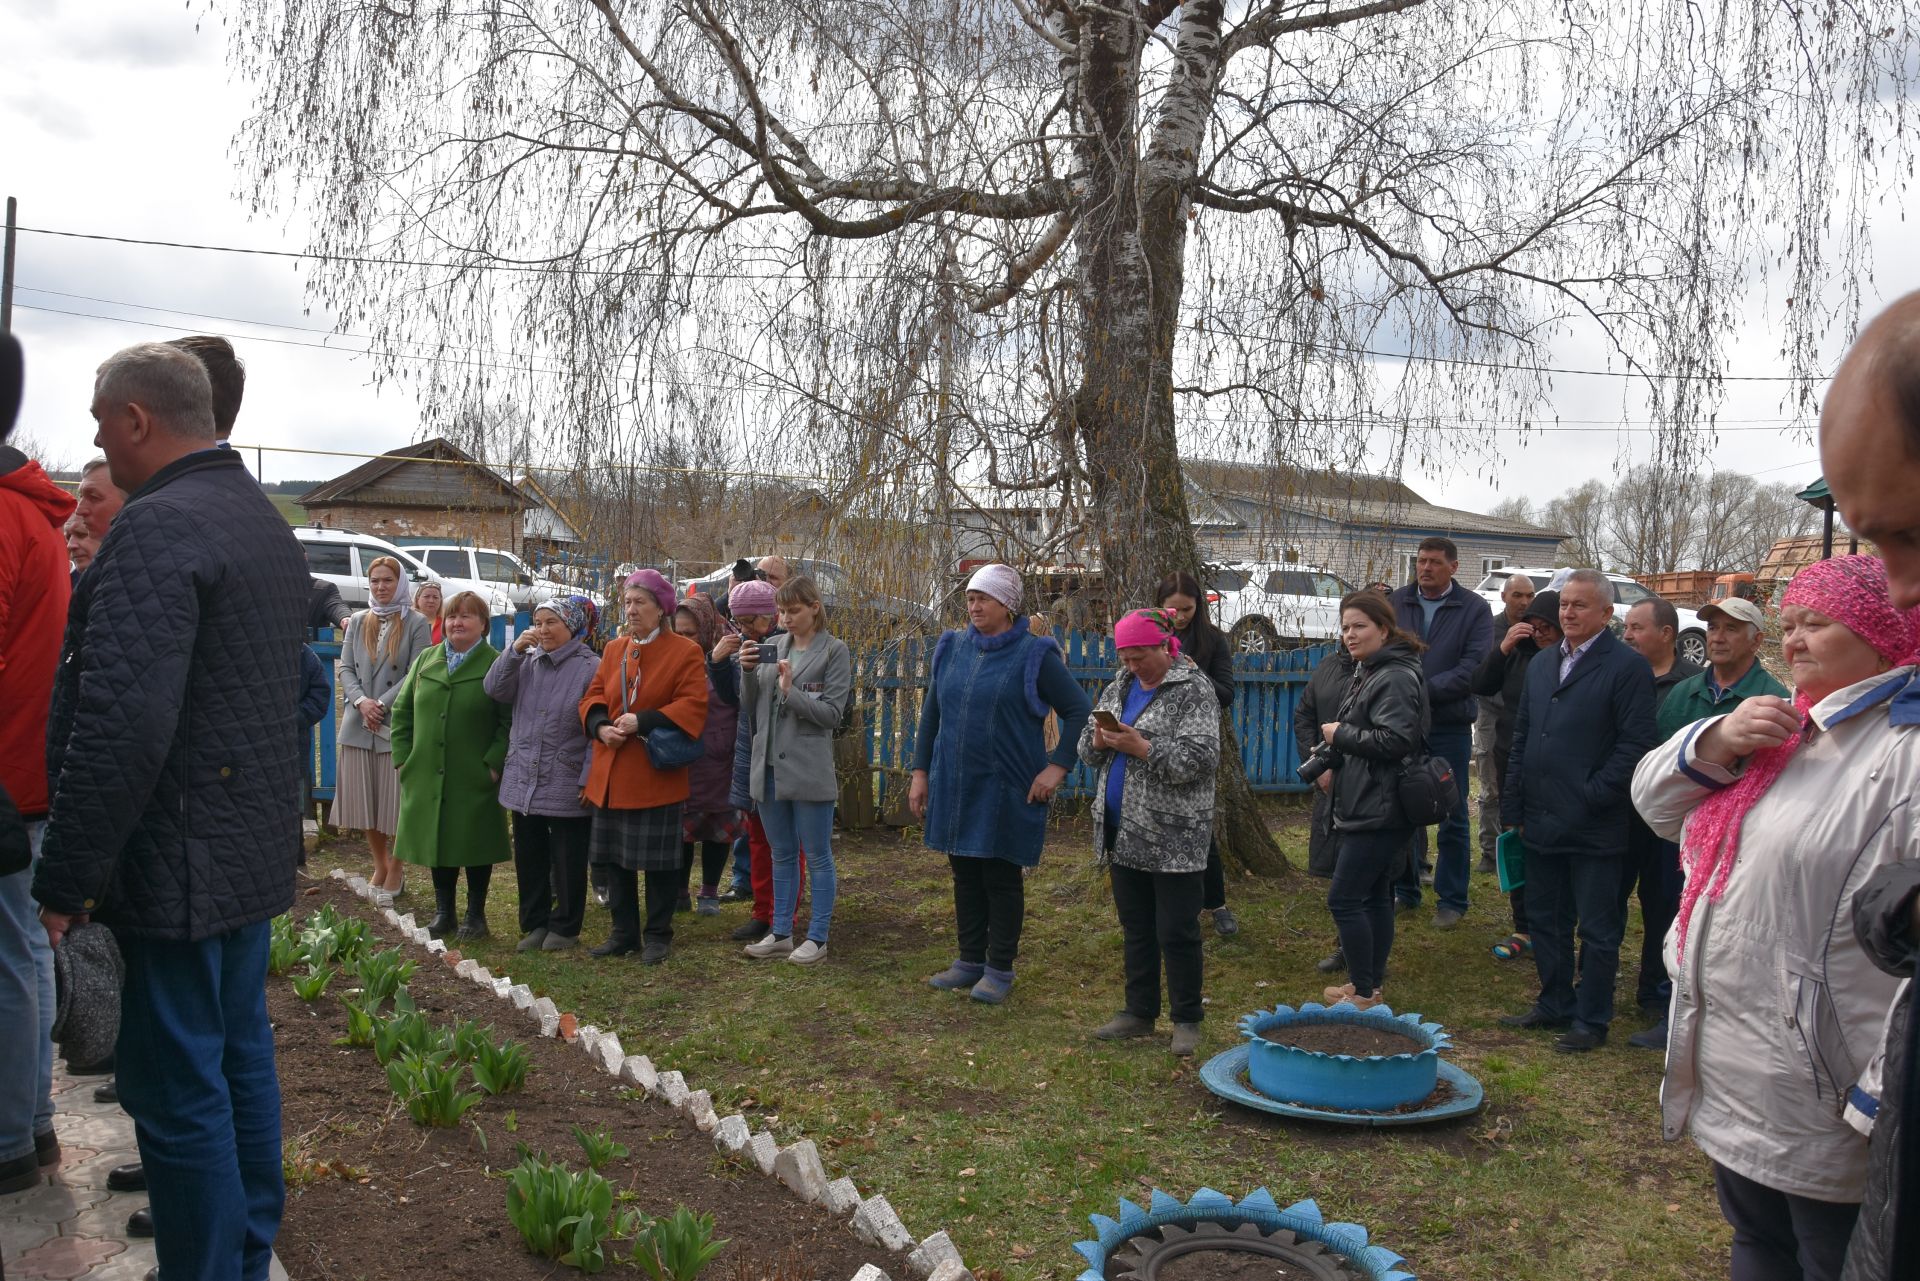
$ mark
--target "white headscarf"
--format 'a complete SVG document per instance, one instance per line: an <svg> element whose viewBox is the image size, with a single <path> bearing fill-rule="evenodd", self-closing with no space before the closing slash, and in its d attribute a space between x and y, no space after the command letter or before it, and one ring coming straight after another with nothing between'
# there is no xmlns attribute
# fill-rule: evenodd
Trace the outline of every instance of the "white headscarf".
<svg viewBox="0 0 1920 1281"><path fill-rule="evenodd" d="M979 591L992 597L1004 605L1011 612L1018 614L1021 608L1023 596L1023 586L1018 572L1008 565L997 563L991 563L978 568L966 583L966 591Z"/></svg>
<svg viewBox="0 0 1920 1281"><path fill-rule="evenodd" d="M406 567L398 562L397 558L389 557L381 557L377 559L392 561L395 565L398 580L394 596L391 602L385 605L374 602L369 592L369 609L378 616L386 618L403 613L410 605L412 597L411 579Z"/></svg>

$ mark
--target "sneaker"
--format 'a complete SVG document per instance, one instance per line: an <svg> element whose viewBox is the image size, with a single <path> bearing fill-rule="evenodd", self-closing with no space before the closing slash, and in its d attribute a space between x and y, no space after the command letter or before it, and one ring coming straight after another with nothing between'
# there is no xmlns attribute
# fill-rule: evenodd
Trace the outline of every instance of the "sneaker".
<svg viewBox="0 0 1920 1281"><path fill-rule="evenodd" d="M1335 1004L1352 999L1356 994L1356 987L1351 983L1326 987L1323 991L1323 999L1330 1004Z"/></svg>
<svg viewBox="0 0 1920 1281"><path fill-rule="evenodd" d="M1451 929L1457 926L1463 918L1464 914L1460 909L1444 906L1436 910L1432 925L1439 929Z"/></svg>
<svg viewBox="0 0 1920 1281"><path fill-rule="evenodd" d="M703 893L696 901L696 914L703 916L709 916L718 915L720 910L718 896Z"/></svg>
<svg viewBox="0 0 1920 1281"><path fill-rule="evenodd" d="M927 981L930 986L940 990L959 991L970 990L984 974L984 963L972 963L956 960L945 970L931 977Z"/></svg>
<svg viewBox="0 0 1920 1281"><path fill-rule="evenodd" d="M567 936L549 932L541 945L541 951L562 951L574 949L579 946L578 936Z"/></svg>
<svg viewBox="0 0 1920 1281"><path fill-rule="evenodd" d="M1004 1003L1009 998L1014 980L1012 971L997 970L988 965L983 975L970 990L970 995L974 1000L993 1005Z"/></svg>
<svg viewBox="0 0 1920 1281"><path fill-rule="evenodd" d="M747 946L743 949L746 955L758 959L772 959L791 955L796 949L790 936L775 936L770 931L758 941Z"/></svg>
<svg viewBox="0 0 1920 1281"><path fill-rule="evenodd" d="M1214 930L1219 937L1225 938L1235 936L1239 931L1239 924L1233 912L1224 905L1211 911Z"/></svg>
<svg viewBox="0 0 1920 1281"><path fill-rule="evenodd" d="M538 927L524 935L516 945L516 952L531 952L542 948L549 934L548 930L544 927Z"/></svg>
<svg viewBox="0 0 1920 1281"><path fill-rule="evenodd" d="M764 937L770 929L769 924L751 917L748 921L733 930L730 936L732 940L743 942L756 942Z"/></svg>
<svg viewBox="0 0 1920 1281"><path fill-rule="evenodd" d="M1371 996L1356 994L1346 998L1346 1003L1350 1004L1354 1009L1362 1011L1370 1009L1385 1002L1382 989L1376 989Z"/></svg>
<svg viewBox="0 0 1920 1281"><path fill-rule="evenodd" d="M803 966L815 964L824 958L828 947L809 938L791 951L787 958L790 963Z"/></svg>
<svg viewBox="0 0 1920 1281"><path fill-rule="evenodd" d="M1190 1058L1197 1052L1201 1037L1201 1025L1196 1023L1175 1023L1171 1044L1171 1052L1175 1057Z"/></svg>
<svg viewBox="0 0 1920 1281"><path fill-rule="evenodd" d="M1094 1038L1108 1041L1139 1038L1152 1035L1154 1031L1154 1020L1144 1018L1123 1011L1093 1032Z"/></svg>
<svg viewBox="0 0 1920 1281"><path fill-rule="evenodd" d="M1320 959L1316 964L1317 971L1323 974L1329 974L1341 971L1347 968L1343 948L1337 944L1333 951L1328 955Z"/></svg>

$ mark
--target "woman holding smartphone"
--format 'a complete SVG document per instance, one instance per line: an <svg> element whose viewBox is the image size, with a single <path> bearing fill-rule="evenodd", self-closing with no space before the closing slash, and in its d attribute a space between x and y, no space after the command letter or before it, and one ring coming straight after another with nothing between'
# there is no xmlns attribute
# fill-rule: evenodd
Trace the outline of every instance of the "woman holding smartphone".
<svg viewBox="0 0 1920 1281"><path fill-rule="evenodd" d="M1156 590L1156 603L1169 614L1182 651L1207 677L1223 712L1232 707L1236 698L1232 647L1226 635L1211 621L1203 591L1194 575L1182 572L1163 577ZM1224 871L1216 844L1210 843L1205 876L1202 906L1219 937L1231 937L1239 932L1238 920L1227 905Z"/></svg>
<svg viewBox="0 0 1920 1281"><path fill-rule="evenodd" d="M909 808L923 821L925 846L947 855L953 876L959 958L927 982L937 989L968 992L975 1000L998 1005L1009 998L1024 919L1024 874L1040 861L1050 801L1070 770L1091 703L1066 668L1055 641L1031 633L1027 618L1019 614L1025 587L1009 565L991 564L977 570L966 585L967 630L943 633L935 647L923 703L909 792ZM1050 755L1043 735L1048 712L1059 714L1061 733Z"/></svg>
<svg viewBox="0 0 1920 1281"><path fill-rule="evenodd" d="M771 846L774 900L769 932L744 950L755 959L784 958L797 965L813 965L826 955L836 890L832 848L833 811L838 792L831 737L840 724L852 691L852 663L847 645L824 631L824 607L813 581L803 574L787 579L774 595L783 635L742 665L741 717L753 723L750 790ZM812 910L805 939L796 946L792 939L800 877L798 856L803 845L809 856Z"/></svg>

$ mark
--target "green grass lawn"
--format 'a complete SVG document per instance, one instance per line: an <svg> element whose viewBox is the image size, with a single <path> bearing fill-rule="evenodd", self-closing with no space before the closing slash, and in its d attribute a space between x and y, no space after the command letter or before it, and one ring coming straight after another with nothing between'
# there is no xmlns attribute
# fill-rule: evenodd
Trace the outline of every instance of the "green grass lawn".
<svg viewBox="0 0 1920 1281"><path fill-rule="evenodd" d="M1431 927L1431 902L1401 922L1388 989L1389 1004L1442 1023L1455 1035L1452 1058L1487 1086L1481 1115L1437 1128L1371 1131L1281 1121L1216 1099L1166 1048L1166 1030L1155 1041L1105 1045L1087 1035L1121 1005L1120 939L1105 881L1092 867L1084 826L1060 828L1028 889L1028 915L1014 999L996 1009L924 985L954 954L947 866L911 833L860 833L836 845L842 883L828 962L811 969L747 959L725 936L747 913L733 904L716 917L679 916L673 957L657 968L576 953L515 955L512 868L500 868L488 911L495 938L469 951L497 973L506 972L712 1093L721 1115L738 1110L778 1134L814 1137L831 1170L889 1198L917 1237L947 1226L975 1271L1016 1281L1076 1277L1083 1265L1070 1244L1089 1235L1087 1217L1159 1187L1183 1197L1206 1185L1238 1197L1265 1184L1282 1203L1311 1196L1329 1219L1363 1223L1423 1278L1697 1278L1724 1275L1727 1241L1705 1159L1687 1143L1663 1143L1657 1117L1660 1056L1628 1047L1638 929L1629 928L1614 1042L1591 1056L1556 1055L1546 1036L1514 1033L1494 1020L1528 1005L1535 988L1531 962L1495 963L1486 948L1507 931L1506 902L1489 877L1475 876L1468 920L1449 933ZM1244 929L1234 940L1207 939L1207 1056L1235 1044L1237 1017L1256 1008L1317 998L1326 980L1312 968L1332 939L1322 883L1303 876L1229 887ZM1275 830L1297 865L1305 865L1300 811L1275 807ZM319 855L317 865L367 869L362 846L342 840ZM430 889L417 869L401 909L431 915ZM607 914L590 903L585 941L605 937Z"/></svg>

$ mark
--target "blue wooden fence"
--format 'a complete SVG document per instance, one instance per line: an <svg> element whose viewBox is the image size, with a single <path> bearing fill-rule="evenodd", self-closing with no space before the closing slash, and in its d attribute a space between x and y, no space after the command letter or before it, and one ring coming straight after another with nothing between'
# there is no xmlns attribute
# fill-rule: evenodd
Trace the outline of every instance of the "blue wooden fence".
<svg viewBox="0 0 1920 1281"><path fill-rule="evenodd" d="M1235 656L1236 700L1232 713L1244 766L1256 793L1304 792L1309 789L1296 778L1299 756L1292 729L1293 714L1313 668L1330 652L1330 644L1315 647ZM878 776L878 813L887 814L904 798L890 795L890 789L903 785L912 760L929 660L935 640L915 638L860 652L855 659L855 704L862 714L865 762ZM1095 700L1120 667L1109 635L1076 631L1061 638L1069 672ZM312 739L313 799L330 802L334 792L336 709L315 728ZM531 622L529 613L494 620L491 641L501 650ZM1088 797L1095 789L1090 770L1081 765L1072 772L1062 791L1070 797ZM311 645L332 678L341 642L329 631Z"/></svg>

